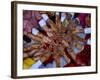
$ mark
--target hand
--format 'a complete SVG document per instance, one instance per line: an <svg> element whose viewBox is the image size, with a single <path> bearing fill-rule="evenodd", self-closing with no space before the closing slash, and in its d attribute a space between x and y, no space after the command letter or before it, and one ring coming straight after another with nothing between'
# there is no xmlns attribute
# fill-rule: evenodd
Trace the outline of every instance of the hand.
<svg viewBox="0 0 100 80"><path fill-rule="evenodd" d="M52 41L47 37L45 35L42 40L42 41L47 43Z"/></svg>
<svg viewBox="0 0 100 80"><path fill-rule="evenodd" d="M42 62L43 63L49 59L51 55L50 53L45 53L44 55L40 57L40 59Z"/></svg>

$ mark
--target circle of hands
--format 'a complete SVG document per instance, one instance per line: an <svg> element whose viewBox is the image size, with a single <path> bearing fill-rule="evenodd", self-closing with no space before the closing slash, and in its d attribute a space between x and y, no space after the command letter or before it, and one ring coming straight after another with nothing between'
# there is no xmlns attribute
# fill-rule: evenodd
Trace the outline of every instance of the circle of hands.
<svg viewBox="0 0 100 80"><path fill-rule="evenodd" d="M60 58L63 56L65 59L67 63L71 63L71 59L72 60L76 63L78 62L75 61L76 57L76 56L73 50L73 47L75 47L79 49L79 53L80 52L83 50L84 46L80 44L80 42L84 42L86 41L82 38L76 35L79 33L84 33L82 27L78 28L77 29L77 24L75 24L75 23L72 19L67 17L68 16L66 13L66 17L64 21L65 22L61 22L61 17L60 15L56 15L56 13L52 15L55 15L55 21L53 21L53 20L49 18L46 22L46 23L45 27L41 28L44 30L42 31L38 31L40 32L36 35L31 34L33 33L24 32L24 35L26 35L34 41L35 43L33 44L29 47L24 47L24 58L29 57L33 57L35 61L41 60L43 62L47 61L50 57L51 58L56 62L56 67L61 67L60 64L61 64L60 62Z"/></svg>

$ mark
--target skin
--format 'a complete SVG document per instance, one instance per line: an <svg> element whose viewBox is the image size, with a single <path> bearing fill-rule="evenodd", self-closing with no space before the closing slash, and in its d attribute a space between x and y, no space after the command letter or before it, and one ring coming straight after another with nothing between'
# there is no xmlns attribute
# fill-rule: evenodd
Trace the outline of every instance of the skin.
<svg viewBox="0 0 100 80"><path fill-rule="evenodd" d="M66 16L65 22L67 20L69 24L65 25L61 25L64 23L60 21L60 17L59 15L55 15L55 23L50 19L47 20L47 26L46 24L44 28L43 26L43 29L46 33L46 35L45 35L40 32L40 33L36 35L32 35L31 33L25 33L25 32L23 33L27 35L32 39L40 42L40 44L32 45L32 49L30 50L30 54L34 56L33 57L36 59L34 60L41 60L42 64L43 63L50 58L51 54L53 58L56 63L56 67L61 67L60 58L63 56L65 59L67 63L71 63L72 58L75 62L76 61L75 58L76 60L76 55L75 55L73 50L72 47L76 47L80 49L81 52L81 47L79 43L78 45L78 41L80 41L84 42L84 39L82 39L75 34L78 32L80 32L76 29L76 25L70 18L69 19L70 15L66 14L67 18ZM35 49L36 47L37 51L36 53L34 53L33 49ZM38 16L35 18L40 19L41 19L41 16ZM44 14L46 12L40 12L40 14ZM65 48L66 48L68 53L66 53ZM23 55L26 56L26 55L27 54ZM70 57L68 56L69 54L70 56ZM73 44L76 43L75 45ZM75 41L77 42L74 42Z"/></svg>

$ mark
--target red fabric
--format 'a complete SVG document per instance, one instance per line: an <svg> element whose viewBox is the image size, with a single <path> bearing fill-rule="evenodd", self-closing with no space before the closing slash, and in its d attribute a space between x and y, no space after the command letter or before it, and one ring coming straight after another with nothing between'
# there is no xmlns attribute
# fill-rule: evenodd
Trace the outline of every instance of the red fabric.
<svg viewBox="0 0 100 80"><path fill-rule="evenodd" d="M46 62L45 60L44 64L47 64L53 61L53 59L51 55L50 57Z"/></svg>
<svg viewBox="0 0 100 80"><path fill-rule="evenodd" d="M63 67L72 67L81 66L75 63L69 63L71 64L67 64Z"/></svg>
<svg viewBox="0 0 100 80"><path fill-rule="evenodd" d="M23 13L23 17L24 21L26 18L27 20L31 18L32 16L32 11L28 10L24 10Z"/></svg>
<svg viewBox="0 0 100 80"><path fill-rule="evenodd" d="M85 20L86 14L82 13L81 14L80 13L78 17L80 21L80 24L83 26L85 26Z"/></svg>
<svg viewBox="0 0 100 80"><path fill-rule="evenodd" d="M77 64L82 65L84 65L89 66L91 63L91 46L89 45L87 45L85 46L83 51L77 54L76 59Z"/></svg>
<svg viewBox="0 0 100 80"><path fill-rule="evenodd" d="M36 11L32 11L26 10L24 11L23 12L23 23L24 31L29 32L31 32L31 29L34 27L38 27L38 20L42 19L41 18L40 13Z"/></svg>
<svg viewBox="0 0 100 80"><path fill-rule="evenodd" d="M85 37L85 40L87 40L91 38L91 34L87 34Z"/></svg>
<svg viewBox="0 0 100 80"><path fill-rule="evenodd" d="M87 17L90 15L85 13L80 13L78 16L78 17L80 21L80 23L84 29L86 26L91 26L90 17Z"/></svg>

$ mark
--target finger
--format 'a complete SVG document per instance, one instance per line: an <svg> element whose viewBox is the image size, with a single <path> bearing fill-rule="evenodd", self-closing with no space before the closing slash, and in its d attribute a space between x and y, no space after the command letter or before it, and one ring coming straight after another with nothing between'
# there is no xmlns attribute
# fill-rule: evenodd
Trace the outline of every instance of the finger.
<svg viewBox="0 0 100 80"><path fill-rule="evenodd" d="M54 30L55 30L56 25L54 23L48 16L47 14L43 14L41 15L44 20L49 24L53 31Z"/></svg>
<svg viewBox="0 0 100 80"><path fill-rule="evenodd" d="M56 22L56 27L60 28L59 29L60 31L61 27L61 23L60 18L60 13L58 12L56 12L55 17L56 15L55 24Z"/></svg>
<svg viewBox="0 0 100 80"><path fill-rule="evenodd" d="M23 53L23 58L26 58L30 56L26 53Z"/></svg>
<svg viewBox="0 0 100 80"><path fill-rule="evenodd" d="M33 56L38 50L39 49L34 49L28 53L29 56Z"/></svg>

